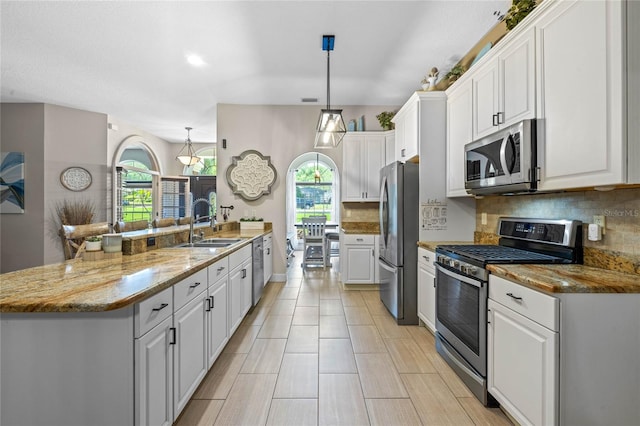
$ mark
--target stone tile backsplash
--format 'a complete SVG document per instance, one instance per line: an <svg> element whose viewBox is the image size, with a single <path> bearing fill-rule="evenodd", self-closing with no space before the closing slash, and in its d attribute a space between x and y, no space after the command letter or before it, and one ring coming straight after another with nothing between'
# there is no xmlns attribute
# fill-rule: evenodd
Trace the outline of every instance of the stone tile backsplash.
<svg viewBox="0 0 640 426"><path fill-rule="evenodd" d="M478 199L476 205L476 232L482 234L496 234L498 219L503 216L581 220L584 224L593 223L593 215L604 215L606 222L605 233L601 241L596 242L587 240L587 226L583 227L583 232L585 251L585 264L603 264L603 259L586 259L597 252L624 258L635 265L636 271L640 266L640 188L627 188L605 192L587 191L515 196L492 196ZM482 212L487 214L487 225L482 225Z"/></svg>

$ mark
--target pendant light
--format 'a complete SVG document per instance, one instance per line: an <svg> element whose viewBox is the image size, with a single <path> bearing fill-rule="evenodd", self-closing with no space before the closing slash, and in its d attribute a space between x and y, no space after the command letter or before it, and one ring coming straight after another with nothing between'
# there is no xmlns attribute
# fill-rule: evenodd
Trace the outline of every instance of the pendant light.
<svg viewBox="0 0 640 426"><path fill-rule="evenodd" d="M201 158L195 155L190 137L190 133L191 127L185 127L188 133L187 138L183 147L179 153L175 158L185 166L192 166L199 162Z"/></svg>
<svg viewBox="0 0 640 426"><path fill-rule="evenodd" d="M316 159L316 165L314 175L314 182L317 184L321 182L321 175L319 169L319 154L317 154Z"/></svg>
<svg viewBox="0 0 640 426"><path fill-rule="evenodd" d="M346 132L346 127L342 115L342 109L331 109L330 104L330 52L334 47L335 36L331 35L323 35L323 43L322 47L323 51L327 51L327 108L322 110L318 122L314 148L334 148L338 146L342 140Z"/></svg>

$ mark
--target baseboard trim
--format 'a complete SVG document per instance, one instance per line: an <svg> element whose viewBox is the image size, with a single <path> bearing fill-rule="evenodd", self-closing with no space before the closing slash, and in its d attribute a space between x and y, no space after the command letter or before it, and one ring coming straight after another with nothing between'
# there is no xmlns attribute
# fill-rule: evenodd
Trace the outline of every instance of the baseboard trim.
<svg viewBox="0 0 640 426"><path fill-rule="evenodd" d="M342 283L343 289L343 290L348 291L354 290L357 291L378 291L379 289L379 284L348 284Z"/></svg>

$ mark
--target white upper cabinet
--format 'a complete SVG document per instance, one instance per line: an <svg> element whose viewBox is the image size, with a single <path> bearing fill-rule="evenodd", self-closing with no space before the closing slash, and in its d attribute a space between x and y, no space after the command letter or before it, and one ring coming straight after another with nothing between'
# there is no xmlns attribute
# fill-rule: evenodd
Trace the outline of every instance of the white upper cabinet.
<svg viewBox="0 0 640 426"><path fill-rule="evenodd" d="M419 106L420 96L416 93L405 103L392 120L395 124L396 128L395 147L395 161L405 162L419 154Z"/></svg>
<svg viewBox="0 0 640 426"><path fill-rule="evenodd" d="M385 161L385 134L381 132L352 132L345 135L343 142L343 192L341 202L379 201L379 181L380 171Z"/></svg>
<svg viewBox="0 0 640 426"><path fill-rule="evenodd" d="M535 33L534 28L530 28L508 43L500 50L493 54L492 58L473 73L473 95L474 99L473 114L473 140L477 139L492 133L501 128L521 120L535 117Z"/></svg>
<svg viewBox="0 0 640 426"><path fill-rule="evenodd" d="M637 182L640 157L638 150L638 132L631 129L638 127L637 99L634 112L633 100L627 105L627 99L638 98L638 30L632 28L631 22L638 22L640 15L635 1L563 1L554 3L552 7L535 22L537 38L538 112L538 140L541 175L540 190L554 190ZM629 53L628 70L625 46ZM635 95L627 87L636 89Z"/></svg>
<svg viewBox="0 0 640 426"><path fill-rule="evenodd" d="M448 197L453 197L470 196L465 189L465 169L466 163L464 153L464 145L472 141L472 80L468 79L456 85L447 91L447 127L446 174L446 193Z"/></svg>

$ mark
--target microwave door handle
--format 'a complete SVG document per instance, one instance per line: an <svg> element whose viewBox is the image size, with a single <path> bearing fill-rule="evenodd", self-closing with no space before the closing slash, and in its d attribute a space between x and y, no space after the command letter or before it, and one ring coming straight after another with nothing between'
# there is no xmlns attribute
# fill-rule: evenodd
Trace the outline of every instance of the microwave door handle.
<svg viewBox="0 0 640 426"><path fill-rule="evenodd" d="M511 135L509 132L504 138L501 144L500 151L500 162L505 175L505 176L509 176L511 175L508 164L507 165L506 155L506 151L507 145L510 141L511 137Z"/></svg>

